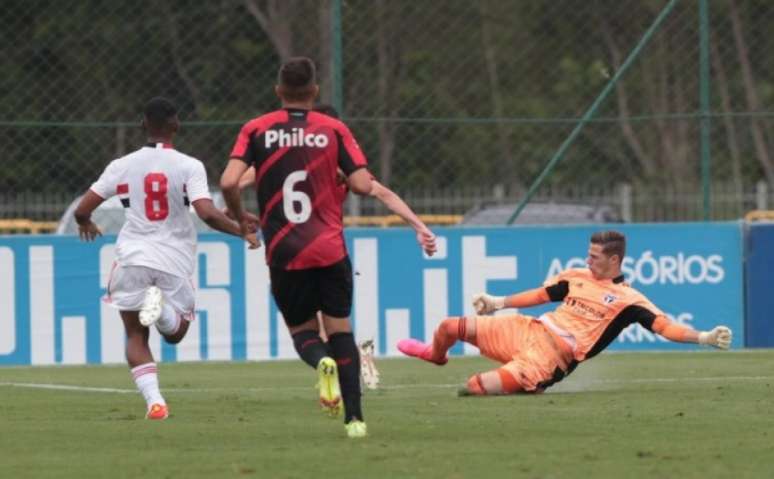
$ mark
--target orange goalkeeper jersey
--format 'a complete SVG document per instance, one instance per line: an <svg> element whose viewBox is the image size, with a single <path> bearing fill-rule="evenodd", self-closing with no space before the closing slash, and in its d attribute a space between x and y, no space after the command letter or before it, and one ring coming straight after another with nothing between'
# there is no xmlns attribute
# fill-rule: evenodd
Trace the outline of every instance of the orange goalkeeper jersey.
<svg viewBox="0 0 774 479"><path fill-rule="evenodd" d="M562 301L561 305L555 310L546 314L554 330L574 344L574 356L577 361L582 361L596 355L611 343L625 327L636 322L652 332L654 319L665 315L641 293L625 283L622 275L614 279L598 280L593 278L589 269L567 269L544 283L547 292L552 301Z"/></svg>

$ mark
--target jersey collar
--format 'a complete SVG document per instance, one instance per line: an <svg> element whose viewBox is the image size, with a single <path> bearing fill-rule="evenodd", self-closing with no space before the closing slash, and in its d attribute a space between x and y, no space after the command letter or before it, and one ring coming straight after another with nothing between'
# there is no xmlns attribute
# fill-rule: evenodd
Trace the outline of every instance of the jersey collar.
<svg viewBox="0 0 774 479"><path fill-rule="evenodd" d="M624 282L624 275L622 274L612 279L612 281L614 284L618 284Z"/></svg>
<svg viewBox="0 0 774 479"><path fill-rule="evenodd" d="M145 145L146 147L155 148L172 149L174 148L172 144L173 143L159 142L149 142Z"/></svg>
<svg viewBox="0 0 774 479"><path fill-rule="evenodd" d="M291 119L305 119L310 111L310 110L298 108L283 108L288 114Z"/></svg>

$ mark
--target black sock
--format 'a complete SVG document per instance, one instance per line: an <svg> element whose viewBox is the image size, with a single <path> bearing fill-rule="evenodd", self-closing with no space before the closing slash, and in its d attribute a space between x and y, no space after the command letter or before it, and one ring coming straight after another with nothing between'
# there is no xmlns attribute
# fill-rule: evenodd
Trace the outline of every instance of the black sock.
<svg viewBox="0 0 774 479"><path fill-rule="evenodd" d="M302 360L313 368L316 368L320 359L330 354L327 347L320 337L318 331L306 330L297 333L292 336L295 349Z"/></svg>
<svg viewBox="0 0 774 479"><path fill-rule="evenodd" d="M335 333L329 337L329 344L333 357L337 363L339 376L339 380L345 407L345 423L349 423L352 419L364 420L361 408L360 371L360 362L359 353L352 333Z"/></svg>

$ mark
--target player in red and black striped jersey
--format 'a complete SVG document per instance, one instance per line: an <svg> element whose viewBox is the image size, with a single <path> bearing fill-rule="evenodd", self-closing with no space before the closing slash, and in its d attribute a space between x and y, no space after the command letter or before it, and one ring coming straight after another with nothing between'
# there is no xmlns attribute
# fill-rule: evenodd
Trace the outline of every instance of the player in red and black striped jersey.
<svg viewBox="0 0 774 479"><path fill-rule="evenodd" d="M275 90L282 103L282 108L249 121L242 127L221 180L221 188L229 209L247 234L251 225L242 206L239 189L240 180L249 167L254 167L261 229L263 234L274 299L283 315L300 358L318 371L321 404L332 416L340 413L343 401L347 434L351 437L362 437L367 434L360 402L359 357L349 321L352 301L352 271L343 236L342 203L344 197L337 177L339 170L345 174L350 190L356 194L376 196L415 229L419 245L431 256L435 251L435 237L427 227L397 195L374 180L367 168L367 161L348 127L339 120L312 110L319 91L313 61L304 57L295 57L281 65ZM321 312L329 340L327 346L320 340L316 313Z"/></svg>

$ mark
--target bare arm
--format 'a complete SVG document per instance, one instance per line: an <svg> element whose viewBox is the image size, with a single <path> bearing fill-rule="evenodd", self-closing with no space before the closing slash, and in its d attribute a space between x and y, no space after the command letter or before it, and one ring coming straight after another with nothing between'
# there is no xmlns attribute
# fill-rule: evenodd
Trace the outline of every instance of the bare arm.
<svg viewBox="0 0 774 479"><path fill-rule="evenodd" d="M663 316L658 316L654 321L652 327L653 331L671 341L677 342L698 343L699 332L683 325L672 321Z"/></svg>
<svg viewBox="0 0 774 479"><path fill-rule="evenodd" d="M709 345L721 349L728 349L732 340L732 331L728 328L724 326L718 326L709 331L697 331L681 324L670 320L664 316L657 316L652 325L652 330L670 341L688 343L698 343L704 345Z"/></svg>
<svg viewBox="0 0 774 479"><path fill-rule="evenodd" d="M238 189L241 191L251 186L255 185L256 179L256 171L254 167L250 167L243 173L239 181Z"/></svg>
<svg viewBox="0 0 774 479"><path fill-rule="evenodd" d="M370 195L378 200L394 213L399 216L417 231L424 230L429 230L426 225L422 222L405 202L394 192L377 181L372 179L372 187Z"/></svg>
<svg viewBox="0 0 774 479"><path fill-rule="evenodd" d="M503 306L506 308L521 308L539 305L549 302L550 298L545 287L541 287L504 297Z"/></svg>
<svg viewBox="0 0 774 479"><path fill-rule="evenodd" d="M359 168L350 175L348 176L347 181L349 187L352 192L362 196L366 196L370 195L373 187L374 180L370 172L365 168Z"/></svg>
<svg viewBox="0 0 774 479"><path fill-rule="evenodd" d="M256 185L256 171L254 167L248 167L241 176L238 183L238 190L240 192L249 187ZM242 212L243 220L246 218L257 226L260 222L260 219L254 214L245 210ZM236 219L235 215L227 205L223 210L223 212L229 219Z"/></svg>
<svg viewBox="0 0 774 479"><path fill-rule="evenodd" d="M230 159L221 177L220 184L223 196L227 206L234 216L237 221L241 222L243 215L243 211L239 186L241 178L248 168L248 165L242 161L237 159Z"/></svg>
<svg viewBox="0 0 774 479"><path fill-rule="evenodd" d="M517 293L509 296L495 296L484 293L480 293L474 294L472 298L474 309L478 314L489 314L505 308L520 308L534 306L546 303L552 300L545 286Z"/></svg>
<svg viewBox="0 0 774 479"><path fill-rule="evenodd" d="M97 225L92 222L91 215L98 206L104 202L103 198L89 189L82 198L74 213L75 220L79 226L79 235L82 240L87 241L91 241L102 234Z"/></svg>
<svg viewBox="0 0 774 479"><path fill-rule="evenodd" d="M215 207L211 199L203 198L192 202L195 212L207 225L216 230L239 237L244 237L239 224L228 218L225 214ZM250 244L250 249L254 249L260 247L260 241L257 240L255 233L250 233L244 236L245 240Z"/></svg>
<svg viewBox="0 0 774 479"><path fill-rule="evenodd" d="M372 178L370 173L366 168L361 168L352 173L347 180L350 188L354 193L365 196L371 196L377 199L391 211L402 218L405 221L415 230L419 244L428 255L434 254L436 250L435 236L431 231L417 216L411 209L398 195L388 188Z"/></svg>

